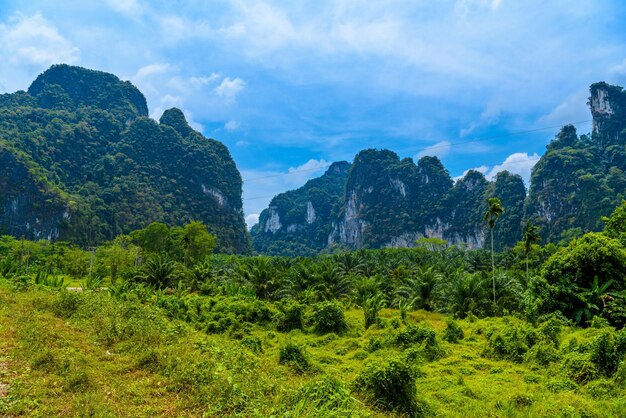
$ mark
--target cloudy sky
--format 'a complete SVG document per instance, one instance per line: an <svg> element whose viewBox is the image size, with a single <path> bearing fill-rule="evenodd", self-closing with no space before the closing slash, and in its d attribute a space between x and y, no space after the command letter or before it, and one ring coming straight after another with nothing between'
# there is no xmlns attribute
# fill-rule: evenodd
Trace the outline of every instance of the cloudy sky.
<svg viewBox="0 0 626 418"><path fill-rule="evenodd" d="M528 178L531 168L561 125L574 122L581 134L591 130L586 102L589 84L600 80L626 86L626 4L620 1L532 0L390 0L381 2L349 0L302 2L223 0L103 0L97 1L3 0L0 5L0 92L26 89L33 79L53 63L68 63L111 72L136 84L147 97L151 116L157 119L166 108L181 107L196 130L227 144L244 178L244 208L250 223L276 193L298 187L310 178L319 176L331 161L349 160L363 148L390 148L405 158L438 154L454 178L475 167L490 176L505 168Z"/></svg>

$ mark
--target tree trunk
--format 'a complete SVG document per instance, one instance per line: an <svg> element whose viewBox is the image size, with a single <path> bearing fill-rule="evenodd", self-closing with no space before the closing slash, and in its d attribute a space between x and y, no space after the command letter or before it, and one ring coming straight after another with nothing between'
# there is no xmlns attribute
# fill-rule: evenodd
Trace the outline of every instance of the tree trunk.
<svg viewBox="0 0 626 418"><path fill-rule="evenodd" d="M526 254L526 273L527 283L528 285L529 275L529 254Z"/></svg>
<svg viewBox="0 0 626 418"><path fill-rule="evenodd" d="M493 294L493 299L494 305L496 302L496 296L495 275L495 262L494 247L494 243L493 228L490 229L491 237L491 243L492 263L492 274Z"/></svg>

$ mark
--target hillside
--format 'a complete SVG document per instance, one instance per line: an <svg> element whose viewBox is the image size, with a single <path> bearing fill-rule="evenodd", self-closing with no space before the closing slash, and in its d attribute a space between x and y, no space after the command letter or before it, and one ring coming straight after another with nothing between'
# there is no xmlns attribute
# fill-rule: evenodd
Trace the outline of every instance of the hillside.
<svg viewBox="0 0 626 418"><path fill-rule="evenodd" d="M228 150L222 143L204 137L189 126L182 112L175 108L166 110L158 123L149 118L145 97L131 83L122 81L112 74L64 65L55 65L37 77L28 90L0 96L0 233L35 239L66 240L85 245L93 245L158 221L178 226L193 219L203 221L217 237L220 250L230 252L247 252L249 245L242 212L241 177Z"/></svg>
<svg viewBox="0 0 626 418"><path fill-rule="evenodd" d="M521 239L523 226L528 219L540 226L540 233L545 242L566 241L588 231L597 231L602 228L601 217L606 215L625 198L626 184L626 92L620 87L597 82L591 86L589 104L593 118L593 133L579 137L573 125L564 126L555 139L547 145L547 150L534 167L528 192L520 176L504 171L489 182L480 172L470 170L465 176L454 183L446 169L436 157L423 157L415 164L411 158L400 159L393 151L368 149L357 154L345 178L341 203L335 215L321 230L329 231L324 250L393 247L411 247L419 237L433 237L445 240L451 245L479 248L489 245L488 229L483 218L489 196L500 198L505 209L494 232L495 249L511 248ZM252 231L253 243L258 252L272 254L293 254L294 243L301 247L317 249L324 240L298 228L285 228L281 218L294 208L283 205L277 211L272 204ZM334 183L331 193L335 193L341 187ZM270 219L279 227L268 228ZM279 196L301 193L294 190ZM272 218L266 215L272 210Z"/></svg>

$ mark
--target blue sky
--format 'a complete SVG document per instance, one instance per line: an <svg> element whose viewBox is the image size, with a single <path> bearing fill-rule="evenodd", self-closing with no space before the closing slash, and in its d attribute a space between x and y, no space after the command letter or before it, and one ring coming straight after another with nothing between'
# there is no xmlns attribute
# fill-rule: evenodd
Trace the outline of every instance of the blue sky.
<svg viewBox="0 0 626 418"><path fill-rule="evenodd" d="M489 176L504 168L528 178L531 168L562 124L576 122L580 134L591 130L586 102L589 83L602 80L626 86L626 4L619 1L414 0L377 2L348 0L304 2L201 0L142 1L138 0L67 1L51 0L3 1L0 6L0 92L26 89L33 79L50 65L63 62L111 72L136 84L146 96L152 117L157 118L167 107L181 107L194 127L228 146L244 178L244 209L250 223L276 193L301 186L307 179L320 175L331 161L350 160L363 148L390 148L403 157L437 154L455 178L470 168L479 168Z"/></svg>

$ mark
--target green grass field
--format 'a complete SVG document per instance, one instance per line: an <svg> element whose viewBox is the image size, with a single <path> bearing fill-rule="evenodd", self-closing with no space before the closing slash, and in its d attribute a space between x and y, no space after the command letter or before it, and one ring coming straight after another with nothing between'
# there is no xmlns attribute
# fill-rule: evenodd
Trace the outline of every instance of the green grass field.
<svg viewBox="0 0 626 418"><path fill-rule="evenodd" d="M235 321L222 331L208 333L194 322L169 319L164 310L131 294L113 299L107 292L71 293L34 287L18 291L7 282L0 281L0 383L9 387L0 394L0 416L58 416L240 416L245 417L364 416L535 417L607 417L626 416L626 371L622 364L612 377L603 377L599 367L585 356L601 334L618 335L612 329L599 327L582 328L560 327L557 333L558 346L541 337L548 332L511 317L455 321L465 336L457 344L445 341L448 316L421 311L409 312L404 324L397 310L382 309L378 323L365 331L362 309L346 309L347 330L339 334L315 332L307 307L304 328L280 333L273 321ZM538 343L524 352L510 329L536 336ZM386 368L395 361L410 368L410 378ZM416 337L408 331L434 329L434 339ZM410 398L411 408L406 407L402 393ZM217 303L243 303L225 298ZM501 348L494 341L505 341ZM375 384L377 378L388 379Z"/></svg>

